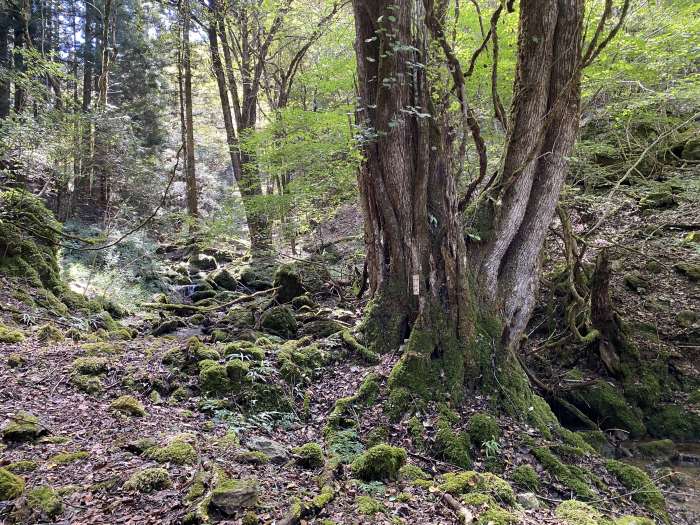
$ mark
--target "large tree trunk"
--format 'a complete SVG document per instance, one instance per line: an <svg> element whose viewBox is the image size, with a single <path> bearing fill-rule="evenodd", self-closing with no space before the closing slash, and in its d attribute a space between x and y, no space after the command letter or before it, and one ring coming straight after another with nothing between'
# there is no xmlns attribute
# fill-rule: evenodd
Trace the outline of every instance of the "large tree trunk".
<svg viewBox="0 0 700 525"><path fill-rule="evenodd" d="M374 350L396 349L405 340L402 359L391 374L389 385L430 397L462 398L465 385L495 390L510 410L531 415L541 423L552 420L550 411L528 409L539 406L514 353L533 307L541 247L563 184L567 157L573 144L578 123L581 24L583 13L582 0L525 0L521 3L519 54L509 135L503 169L489 193L467 208L467 218L458 211L456 183L450 166L451 146L446 124L431 104L432 85L421 64L428 62L428 41L424 11L434 9L431 0L354 0L360 106L357 119L361 127L365 160L358 176L364 215L368 273L373 297L364 326L365 336ZM465 242L463 220L488 225L478 241Z"/></svg>

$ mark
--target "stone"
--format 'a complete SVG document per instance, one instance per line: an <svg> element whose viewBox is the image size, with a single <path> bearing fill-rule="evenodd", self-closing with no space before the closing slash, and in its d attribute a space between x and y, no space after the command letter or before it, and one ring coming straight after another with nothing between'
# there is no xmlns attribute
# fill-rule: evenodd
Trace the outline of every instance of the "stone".
<svg viewBox="0 0 700 525"><path fill-rule="evenodd" d="M199 270L212 270L216 268L217 264L216 259L212 256L207 255L203 254L196 254L190 257L189 262L190 267Z"/></svg>
<svg viewBox="0 0 700 525"><path fill-rule="evenodd" d="M277 306L267 310L262 314L260 323L262 328L271 334L290 339L295 337L297 330L297 323L292 311L289 307L283 306Z"/></svg>
<svg viewBox="0 0 700 525"><path fill-rule="evenodd" d="M220 288L226 290L232 291L237 289L238 282L234 275L226 268L222 268L212 273L208 278L213 282Z"/></svg>
<svg viewBox="0 0 700 525"><path fill-rule="evenodd" d="M220 483L211 493L210 506L227 516L235 516L240 513L245 509L253 508L257 504L258 492L258 485L256 479L247 479L243 480L226 480Z"/></svg>
<svg viewBox="0 0 700 525"><path fill-rule="evenodd" d="M271 462L278 464L285 463L289 457L288 451L284 445L276 441L260 436L253 436L246 442L246 446L251 449L257 451L262 452L269 457Z"/></svg>
<svg viewBox="0 0 700 525"><path fill-rule="evenodd" d="M677 322L681 327L685 328L689 328L693 326L697 322L698 318L696 312L689 310L682 310L677 313L676 318Z"/></svg>
<svg viewBox="0 0 700 525"><path fill-rule="evenodd" d="M540 508L540 503L535 494L530 492L526 492L517 494L517 503L521 505L524 509L529 510L534 510Z"/></svg>
<svg viewBox="0 0 700 525"><path fill-rule="evenodd" d="M306 291L302 283L300 275L293 266L284 264L280 266L277 270L274 277L273 285L279 288L276 293L276 298L278 302L283 303L289 302L295 298L303 295Z"/></svg>
<svg viewBox="0 0 700 525"><path fill-rule="evenodd" d="M700 264L694 264L687 262L683 262L673 265L674 269L679 273L686 276L690 280L695 282L700 280Z"/></svg>

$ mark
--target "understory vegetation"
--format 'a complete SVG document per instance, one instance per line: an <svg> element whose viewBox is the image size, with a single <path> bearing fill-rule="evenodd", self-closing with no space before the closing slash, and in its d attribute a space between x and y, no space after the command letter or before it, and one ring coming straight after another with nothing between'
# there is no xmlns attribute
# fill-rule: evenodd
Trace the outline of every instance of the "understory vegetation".
<svg viewBox="0 0 700 525"><path fill-rule="evenodd" d="M439 524L688 525L700 522L700 288L700 7L693 0L542 0L457 2L294 0L286 1L0 0L0 522L9 523Z"/></svg>

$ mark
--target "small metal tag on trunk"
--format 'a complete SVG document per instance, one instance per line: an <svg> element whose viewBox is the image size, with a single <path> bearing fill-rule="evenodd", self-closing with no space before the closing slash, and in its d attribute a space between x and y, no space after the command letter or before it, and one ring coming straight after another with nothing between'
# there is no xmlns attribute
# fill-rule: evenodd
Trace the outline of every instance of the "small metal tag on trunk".
<svg viewBox="0 0 700 525"><path fill-rule="evenodd" d="M416 296L420 294L420 279L418 274L414 274L412 277L413 291L413 295L417 295Z"/></svg>

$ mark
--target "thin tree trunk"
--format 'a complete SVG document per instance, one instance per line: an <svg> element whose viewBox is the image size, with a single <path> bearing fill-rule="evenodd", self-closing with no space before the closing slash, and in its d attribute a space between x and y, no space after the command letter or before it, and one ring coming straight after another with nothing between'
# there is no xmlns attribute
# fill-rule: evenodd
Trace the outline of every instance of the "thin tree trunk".
<svg viewBox="0 0 700 525"><path fill-rule="evenodd" d="M192 85L191 61L190 38L190 29L191 17L189 0L183 1L183 51L182 62L184 78L184 116L186 160L185 164L186 174L186 196L188 213L192 218L197 218L199 214L198 207L198 199L195 169L194 135L193 128Z"/></svg>
<svg viewBox="0 0 700 525"><path fill-rule="evenodd" d="M0 67L9 70L11 64L9 50L9 36L11 25L10 11L6 8L0 8ZM7 80L0 80L0 119L4 119L8 117L10 113L11 102L10 95L10 82Z"/></svg>

